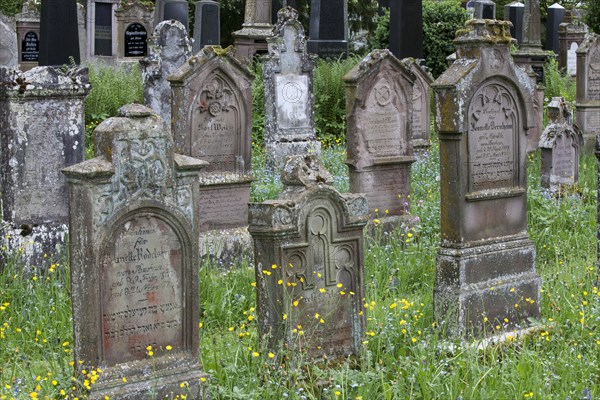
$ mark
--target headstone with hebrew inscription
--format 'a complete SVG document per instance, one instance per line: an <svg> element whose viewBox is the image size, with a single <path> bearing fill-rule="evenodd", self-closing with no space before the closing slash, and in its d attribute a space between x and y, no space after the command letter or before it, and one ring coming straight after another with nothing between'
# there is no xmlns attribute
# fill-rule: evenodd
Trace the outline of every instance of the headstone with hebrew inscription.
<svg viewBox="0 0 600 400"><path fill-rule="evenodd" d="M349 167L350 193L366 193L369 205L370 215L375 224L381 223L386 231L393 230L403 223L407 222L410 214L409 202L410 188L410 165L414 162L412 137L413 87L416 77L411 71L411 59L400 61L387 50L375 50L368 55L344 77L346 88L348 129L347 134L347 163Z"/></svg>
<svg viewBox="0 0 600 400"><path fill-rule="evenodd" d="M314 105L313 82L314 58L307 51L304 29L298 19L298 12L288 6L279 11L277 24L274 31L274 36L268 39L269 47L269 54L264 58L263 69L263 74L265 97L265 127L264 138L267 161L267 168L271 170L278 170L282 168L286 156L313 154L320 155L321 146L316 137L314 117Z"/></svg>
<svg viewBox="0 0 600 400"><path fill-rule="evenodd" d="M589 151L593 149L596 135L600 134L600 35L593 33L589 33L586 38L577 51L576 106L576 116L577 124L582 131L584 139L584 146Z"/></svg>
<svg viewBox="0 0 600 400"><path fill-rule="evenodd" d="M566 187L574 185L578 180L580 147L583 143L583 138L580 131L573 123L573 115L571 107L563 97L554 97L547 107L548 111L548 124L545 129L540 140L541 156L541 186L549 189L553 192L558 192Z"/></svg>
<svg viewBox="0 0 600 400"><path fill-rule="evenodd" d="M168 78L172 87L172 130L177 150L182 153L208 161L209 165L200 176L200 205L199 216L201 237L200 242L202 255L210 254L226 261L241 255L250 244L250 238L247 232L248 208L251 186L252 101L251 96L253 76L246 66L235 59L233 46L223 50L220 46L206 46Z"/></svg>
<svg viewBox="0 0 600 400"><path fill-rule="evenodd" d="M192 43L183 25L177 21L170 20L161 22L157 25L149 41L149 56L139 61L142 73L145 104L152 109L170 125L171 119L171 87L167 79L170 75L186 63L192 53Z"/></svg>
<svg viewBox="0 0 600 400"><path fill-rule="evenodd" d="M207 163L196 159L174 153L174 146L167 124L149 108L141 105L126 105L119 110L119 116L104 121L95 129L96 157L62 170L69 182L70 266L72 275L71 292L73 310L75 366L81 377L81 371L102 368L102 373L91 389L90 398L97 399L111 398L126 399L173 398L181 393L194 399L206 398L205 389L200 379L206 377L198 362L199 342L197 325L199 316L197 231L198 227L198 173ZM187 386L180 387L181 382L187 382Z"/></svg>
<svg viewBox="0 0 600 400"><path fill-rule="evenodd" d="M341 194L332 187L333 179L316 156L289 156L281 176L284 189L279 200L250 204L249 229L254 239L257 286L257 300L259 335L268 339L269 349L284 345L297 351L306 351L309 357L355 355L360 352L365 323L362 301L364 297L363 264L363 230L368 218L367 199L361 194Z"/></svg>
<svg viewBox="0 0 600 400"><path fill-rule="evenodd" d="M148 43L149 36L152 31L153 13L153 9L140 0L131 0L126 3L122 3L120 7L115 11L115 15L117 22L117 54L118 58L124 61L132 61L136 62L140 59L148 55Z"/></svg>
<svg viewBox="0 0 600 400"><path fill-rule="evenodd" d="M491 20L470 20L455 40L458 60L432 84L436 95L436 125L440 142L441 224L441 247L438 254L437 281L434 296L434 310L436 322L450 333L465 336L482 336L494 332L516 330L526 328L529 318L540 316L540 279L535 270L535 248L527 233L527 136L534 124L533 102L535 83L524 71L513 64L510 53L510 22Z"/></svg>
<svg viewBox="0 0 600 400"><path fill-rule="evenodd" d="M3 212L0 224L2 253L23 249L26 265L43 267L46 261L54 262L65 242L68 218L67 183L59 171L64 167L80 162L84 159L84 100L90 89L87 68L79 68L67 70L51 67L36 67L26 72L0 68L0 188Z"/></svg>

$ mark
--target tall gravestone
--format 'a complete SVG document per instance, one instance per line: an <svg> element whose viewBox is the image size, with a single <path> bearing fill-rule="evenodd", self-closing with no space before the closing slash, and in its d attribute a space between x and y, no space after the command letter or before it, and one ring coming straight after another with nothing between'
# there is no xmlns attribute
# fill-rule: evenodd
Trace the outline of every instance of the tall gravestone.
<svg viewBox="0 0 600 400"><path fill-rule="evenodd" d="M541 27L540 0L524 0L524 9L522 31L522 40L519 45L519 49L512 55L516 64L525 68L532 68L535 73L536 82L543 84L544 80L543 67L548 58L548 54L542 50L541 35Z"/></svg>
<svg viewBox="0 0 600 400"><path fill-rule="evenodd" d="M348 0L311 0L309 33L310 37L307 44L309 52L324 58L338 58L341 56L347 56L348 52Z"/></svg>
<svg viewBox="0 0 600 400"><path fill-rule="evenodd" d="M547 106L549 122L544 131L540 140L541 156L541 186L553 192L559 192L565 187L574 185L578 180L580 147L583 143L583 138L578 128L573 125L573 115L571 107L563 97L554 97Z"/></svg>
<svg viewBox="0 0 600 400"><path fill-rule="evenodd" d="M115 11L117 22L117 35L118 39L117 48L117 53L118 59L125 61L132 61L136 62L140 59L148 55L148 45L149 33L152 32L152 8L143 3L141 0L131 0L126 3L122 3L120 8Z"/></svg>
<svg viewBox="0 0 600 400"><path fill-rule="evenodd" d="M497 332L495 326L500 325L504 331L525 328L528 318L540 316L540 279L535 270L535 248L527 233L527 135L533 125L533 99L536 85L525 72L513 64L510 53L511 38L509 28L510 22L471 19L455 40L458 60L433 83L436 99L436 125L440 142L441 222L441 247L438 254L437 279L434 300L435 317L441 327L451 334L480 336Z"/></svg>
<svg viewBox="0 0 600 400"><path fill-rule="evenodd" d="M187 62L192 53L192 44L183 25L177 21L163 21L156 26L149 42L149 56L140 61L143 83L145 104L170 124L171 120L171 87L167 79L170 75Z"/></svg>
<svg viewBox="0 0 600 400"><path fill-rule="evenodd" d="M365 318L362 305L364 294L363 229L367 221L367 201L362 194L341 194L332 187L333 180L316 156L290 156L280 176L285 188L278 200L250 204L249 229L254 239L257 291L258 328L260 337L267 338L270 348L286 345L296 351L306 351L309 357L355 355L360 352L365 328Z"/></svg>
<svg viewBox="0 0 600 400"><path fill-rule="evenodd" d="M78 32L78 25L76 0L45 0L41 2L40 37L44 39L40 41L40 45L39 66L53 66L72 65L71 59L76 64L80 64L80 56Z"/></svg>
<svg viewBox="0 0 600 400"><path fill-rule="evenodd" d="M88 45L86 27L87 13L86 9L84 5L78 2L77 5L77 23L78 29L79 49L80 59L83 64L88 60Z"/></svg>
<svg viewBox="0 0 600 400"><path fill-rule="evenodd" d="M587 150L593 149L594 142L596 135L600 134L600 35L593 33L589 33L586 38L577 51L576 106L576 114L577 124L583 133L584 139L584 145Z"/></svg>
<svg viewBox="0 0 600 400"><path fill-rule="evenodd" d="M233 32L234 40L234 44L237 50L237 57L241 60L249 60L253 58L256 53L265 53L267 50L267 38L271 37L273 33L272 16L272 0L246 0L244 22L241 30Z"/></svg>
<svg viewBox="0 0 600 400"><path fill-rule="evenodd" d="M18 46L15 21L13 18L3 15L5 14L0 13L0 67L12 68L14 69L18 68Z"/></svg>
<svg viewBox="0 0 600 400"><path fill-rule="evenodd" d="M366 193L371 220L381 221L384 231L391 231L397 228L403 223L409 222L410 166L414 161L411 128L413 88L416 78L411 71L410 60L402 62L392 55L389 50L375 50L368 55L343 78L346 84L347 142L347 162L349 169L350 193Z"/></svg>
<svg viewBox="0 0 600 400"><path fill-rule="evenodd" d="M220 44L220 3L213 0L203 0L195 3L195 13L194 34L193 53L195 54L199 52L203 47L208 45L212 46Z"/></svg>
<svg viewBox="0 0 600 400"><path fill-rule="evenodd" d="M511 29L510 27L511 36L516 39L518 44L522 43L523 24L524 10L524 4L518 0L508 4L504 6L504 20L510 21L512 24Z"/></svg>
<svg viewBox="0 0 600 400"><path fill-rule="evenodd" d="M117 36L117 26L115 12L120 4L120 0L87 0L86 6L87 58L90 60L101 60L108 63L113 64L117 55L117 44L119 40Z"/></svg>
<svg viewBox="0 0 600 400"><path fill-rule="evenodd" d="M403 0L401 1L391 1L390 8L390 23L389 48L394 55L400 59L410 57L418 59L423 59L423 31L422 8L422 0Z"/></svg>
<svg viewBox="0 0 600 400"><path fill-rule="evenodd" d="M427 67L421 65L419 61L414 59L409 59L410 68L416 79L413 86L412 112L411 121L412 141L414 149L426 149L430 147L431 143L431 126L430 121L432 92L431 85L434 79Z"/></svg>
<svg viewBox="0 0 600 400"><path fill-rule="evenodd" d="M316 138L316 133L314 121L314 105L313 82L314 58L307 51L304 30L298 19L297 10L287 7L279 11L278 20L273 37L269 38L269 54L264 58L263 69L263 74L265 97L265 130L264 137L268 169L272 171L280 169L286 156L291 155L320 154L321 148L320 143Z"/></svg>
<svg viewBox="0 0 600 400"><path fill-rule="evenodd" d="M65 73L59 67L36 67L24 73L17 71L0 68L0 188L2 198L1 247L10 251L23 248L26 264L42 267L45 260L44 253L53 261L64 244L68 221L67 184L60 172L62 168L82 161L84 157L84 100L90 89L87 68L72 69Z"/></svg>
<svg viewBox="0 0 600 400"><path fill-rule="evenodd" d="M492 0L476 0L474 7L474 18L479 19L496 19L496 3Z"/></svg>
<svg viewBox="0 0 600 400"><path fill-rule="evenodd" d="M162 21L167 20L175 20L180 22L187 30L188 28L188 14L189 4L187 0L164 0L163 4L162 15Z"/></svg>
<svg viewBox="0 0 600 400"><path fill-rule="evenodd" d="M559 52L558 37L558 33L560 25L563 21L565 16L565 8L557 3L555 3L548 7L547 13L546 28L546 40L545 49L552 51L556 54L560 53Z"/></svg>
<svg viewBox="0 0 600 400"><path fill-rule="evenodd" d="M19 70L26 71L38 65L39 58L40 32L40 15L33 2L29 1L24 4L22 11L15 16L17 37L19 47Z"/></svg>
<svg viewBox="0 0 600 400"><path fill-rule="evenodd" d="M223 50L217 46L207 46L171 75L169 79L172 89L172 130L177 150L182 153L208 161L209 165L200 176L200 207L199 211L200 231L200 248L202 255L212 255L227 263L243 255L250 245L250 238L247 231L248 213L251 185L252 101L252 86L253 76L249 70L235 58L233 46Z"/></svg>
<svg viewBox="0 0 600 400"><path fill-rule="evenodd" d="M205 398L206 392L199 378L205 378L198 361L199 344L198 331L199 306L197 234L198 222L198 172L206 162L176 154L167 124L149 109L140 105L127 105L119 110L119 117L111 118L100 124L95 131L97 157L63 170L69 181L71 294L73 311L75 364L79 376L94 368L102 368L102 373L91 389L90 398L143 399L173 397L178 394L184 394L193 399ZM180 387L181 382L188 382L186 387Z"/></svg>
<svg viewBox="0 0 600 400"><path fill-rule="evenodd" d="M578 18L573 10L570 10L566 13L564 22L559 25L558 32L558 64L559 68L566 68L568 74L575 77L577 70L577 56L576 51L585 38L588 31L587 26Z"/></svg>

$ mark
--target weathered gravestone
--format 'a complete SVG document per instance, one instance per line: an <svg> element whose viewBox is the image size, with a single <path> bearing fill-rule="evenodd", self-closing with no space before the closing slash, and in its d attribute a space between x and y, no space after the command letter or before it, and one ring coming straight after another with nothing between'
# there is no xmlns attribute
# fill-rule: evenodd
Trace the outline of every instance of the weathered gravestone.
<svg viewBox="0 0 600 400"><path fill-rule="evenodd" d="M426 149L430 147L431 126L430 122L431 102L432 93L431 86L434 79L427 67L420 65L419 61L414 59L410 59L410 70L416 77L413 87L412 110L411 123L413 149Z"/></svg>
<svg viewBox="0 0 600 400"><path fill-rule="evenodd" d="M558 32L560 25L563 21L565 16L566 11L564 7L557 3L555 3L548 7L547 13L546 32L546 40L545 49L550 50L557 54L559 53L558 36Z"/></svg>
<svg viewBox="0 0 600 400"><path fill-rule="evenodd" d="M67 200L67 182L59 172L64 167L80 162L84 159L84 100L90 89L87 68L72 69L65 73L60 68L48 67L36 67L24 73L17 71L0 68L0 185L3 215L1 224L3 245L9 252L23 247L25 261L30 266L43 266L45 253L53 261L63 244L67 230L68 213Z"/></svg>
<svg viewBox="0 0 600 400"><path fill-rule="evenodd" d="M210 45L220 45L220 3L213 0L203 0L195 3L195 13L194 34L193 53L196 54L205 46Z"/></svg>
<svg viewBox="0 0 600 400"><path fill-rule="evenodd" d="M250 245L250 238L247 232L248 210L251 181L252 101L251 97L253 74L235 58L233 46L223 50L220 46L207 46L169 77L172 88L172 130L177 150L182 153L208 161L209 165L200 176L200 249L203 256L209 254L228 262L241 255Z"/></svg>
<svg viewBox="0 0 600 400"><path fill-rule="evenodd" d="M580 131L573 124L573 114L570 106L563 97L554 97L547 107L549 123L546 127L540 140L541 156L541 186L549 189L553 192L558 192L565 186L573 185L578 182L579 159L579 150L584 141Z"/></svg>
<svg viewBox="0 0 600 400"><path fill-rule="evenodd" d="M149 56L140 61L143 83L145 104L151 108L171 126L171 87L167 79L170 75L182 66L190 57L192 53L192 45L184 27L180 22L171 20L159 23L154 30L153 34L149 41Z"/></svg>
<svg viewBox="0 0 600 400"><path fill-rule="evenodd" d="M272 36L273 25L271 24L272 4L272 0L246 0L244 22L241 30L232 33L235 39L234 44L237 50L237 57L241 60L249 60L253 58L256 53L263 53L267 51L267 44L266 39Z"/></svg>
<svg viewBox="0 0 600 400"><path fill-rule="evenodd" d="M403 62L394 57L389 50L375 50L368 55L345 76L347 109L347 163L349 167L350 193L366 193L371 219L382 222L384 232L393 230L403 223L409 223L410 165L414 162L411 127L413 87L416 77L411 71L411 60L407 59Z"/></svg>
<svg viewBox="0 0 600 400"><path fill-rule="evenodd" d="M143 3L139 0L131 0L126 3L122 3L120 8L115 11L115 15L117 20L117 35L118 39L117 46L117 55L119 59L131 60L135 61L148 55L148 32L152 32L152 8Z"/></svg>
<svg viewBox="0 0 600 400"><path fill-rule="evenodd" d="M14 19L5 15L0 12L0 67L12 68L14 69L18 68L18 45L17 40L16 27Z"/></svg>
<svg viewBox="0 0 600 400"><path fill-rule="evenodd" d="M441 222L441 248L438 254L437 278L434 300L435 318L451 334L478 336L495 332L498 324L505 330L524 328L529 317L538 317L540 313L540 280L535 270L535 249L527 234L527 184L526 180L527 136L533 125L533 100L535 84L524 71L513 64L509 50L511 42L510 22L471 19L455 40L458 60L432 84L436 97L436 125L440 141Z"/></svg>
<svg viewBox="0 0 600 400"><path fill-rule="evenodd" d="M120 117L110 118L99 125L95 131L97 157L63 170L69 181L71 294L73 310L75 366L80 377L82 370L103 369L100 377L92 387L90 399L143 399L172 397L181 393L193 399L205 398L205 389L199 379L205 378L198 361L199 341L197 328L199 315L197 230L198 226L198 170L207 163L190 157L174 154L173 143L167 124L149 109L140 105L127 105L119 110Z"/></svg>
<svg viewBox="0 0 600 400"><path fill-rule="evenodd" d="M26 71L38 65L39 58L40 26L40 15L32 1L27 1L24 5L21 13L17 14L15 18L16 22L16 30L18 38L19 48L19 70Z"/></svg>
<svg viewBox="0 0 600 400"><path fill-rule="evenodd" d="M577 51L576 115L577 124L583 133L585 147L589 152L593 147L595 138L600 132L600 35L593 33L589 33L584 41Z"/></svg>
<svg viewBox="0 0 600 400"><path fill-rule="evenodd" d="M304 30L298 19L298 12L287 6L279 11L278 20L273 37L269 38L269 54L264 58L263 73L265 100L265 128L264 137L268 169L272 171L281 169L286 156L312 154L320 155L321 149L320 143L317 139L314 121L314 105L313 82L314 58L307 51Z"/></svg>
<svg viewBox="0 0 600 400"><path fill-rule="evenodd" d="M39 66L58 66L76 64L80 64L80 54L78 32L78 27L77 8L75 0L45 0L41 2L40 37L40 43Z"/></svg>
<svg viewBox="0 0 600 400"><path fill-rule="evenodd" d="M588 27L577 17L575 12L570 10L566 13L564 22L559 25L558 32L558 64L559 68L566 68L568 75L575 76L577 71L577 58L576 51L581 43L583 42L588 32Z"/></svg>
<svg viewBox="0 0 600 400"><path fill-rule="evenodd" d="M348 0L312 0L310 10L310 23L309 28L310 38L307 43L309 52L324 58L333 58L337 59L341 56L347 56L348 52Z"/></svg>
<svg viewBox="0 0 600 400"><path fill-rule="evenodd" d="M287 345L296 351L306 351L310 357L359 354L365 327L365 318L361 301L364 297L363 265L363 230L368 218L367 201L362 194L341 194L333 188L331 175L326 171L316 156L290 156L280 176L285 188L279 199L250 205L249 228L254 240L256 269L258 322L260 337L266 337L271 348Z"/></svg>

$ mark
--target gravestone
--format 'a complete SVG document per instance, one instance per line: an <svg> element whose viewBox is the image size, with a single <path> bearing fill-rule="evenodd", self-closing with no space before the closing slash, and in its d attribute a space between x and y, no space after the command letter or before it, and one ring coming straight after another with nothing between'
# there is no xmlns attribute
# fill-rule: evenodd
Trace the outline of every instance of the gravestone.
<svg viewBox="0 0 600 400"><path fill-rule="evenodd" d="M8 252L22 248L24 252L24 260L28 266L43 267L45 262L55 260L65 241L68 217L67 194L67 183L60 173L61 168L83 161L84 155L84 100L90 89L87 68L70 69L66 73L57 67L36 67L26 72L0 68L0 189L3 208L0 237L2 249L6 248Z"/></svg>
<svg viewBox="0 0 600 400"><path fill-rule="evenodd" d="M540 140L541 156L541 186L548 189L552 192L559 192L566 186L571 186L578 182L579 160L580 147L583 143L583 138L578 128L573 125L573 115L571 107L563 97L554 97L547 106L549 122L544 131Z"/></svg>
<svg viewBox="0 0 600 400"><path fill-rule="evenodd" d="M19 68L22 72L28 70L38 65L39 58L40 24L40 15L31 1L27 1L23 6L22 12L15 16L17 34L19 46Z"/></svg>
<svg viewBox="0 0 600 400"><path fill-rule="evenodd" d="M476 0L474 8L474 19L496 19L496 5L494 1L490 0Z"/></svg>
<svg viewBox="0 0 600 400"><path fill-rule="evenodd" d="M237 50L237 57L241 60L251 60L255 54L267 52L267 38L271 37L273 33L273 25L271 24L272 12L272 0L246 0L244 22L241 30L233 32L234 41L234 45Z"/></svg>
<svg viewBox="0 0 600 400"><path fill-rule="evenodd" d="M583 133L585 150L592 151L596 135L600 134L600 36L595 33L588 33L586 38L577 51L576 106L576 116L577 124Z"/></svg>
<svg viewBox="0 0 600 400"><path fill-rule="evenodd" d="M307 43L308 51L323 58L332 58L336 59L342 56L347 56L348 52L348 0L311 0L309 30L310 38Z"/></svg>
<svg viewBox="0 0 600 400"><path fill-rule="evenodd" d="M120 4L120 0L105 0L101 1L95 0L88 0L86 8L87 17L86 18L87 42L88 43L87 56L90 60L98 59L111 64L115 62L117 51L117 44L121 38L117 36L117 26L115 12Z"/></svg>
<svg viewBox="0 0 600 400"><path fill-rule="evenodd" d="M281 176L284 189L278 200L250 204L249 229L254 241L259 337L267 339L269 348L286 346L295 351L305 351L309 357L356 355L360 354L365 327L365 317L362 304L364 297L363 229L368 219L367 201L362 194L341 194L333 188L331 175L326 171L316 156L289 156Z"/></svg>
<svg viewBox="0 0 600 400"><path fill-rule="evenodd" d="M84 5L78 2L77 5L77 21L78 29L79 49L80 59L83 64L88 60L88 47L86 27L87 12Z"/></svg>
<svg viewBox="0 0 600 400"><path fill-rule="evenodd" d="M410 166L414 161L411 130L411 120L413 105L413 88L416 78L411 71L411 58L401 61L394 57L389 50L375 50L369 54L356 66L343 77L346 86L347 142L347 162L349 169L349 184L351 193L366 193L371 220L376 224L381 223L384 232L393 231L401 225L411 223L409 203L410 187Z"/></svg>
<svg viewBox="0 0 600 400"><path fill-rule="evenodd" d="M517 44L522 43L522 39L524 10L524 4L518 0L508 4L504 6L504 20L510 21L513 24L510 28L511 36L517 40Z"/></svg>
<svg viewBox="0 0 600 400"><path fill-rule="evenodd" d="M143 83L145 104L170 124L171 120L171 87L167 79L170 75L182 66L192 55L192 45L184 26L179 21L161 21L156 27L149 41L149 56L140 61Z"/></svg>
<svg viewBox="0 0 600 400"><path fill-rule="evenodd" d="M416 79L413 86L412 113L411 121L412 141L414 149L428 149L431 144L431 127L430 123L431 103L432 94L431 85L434 79L427 67L423 66L415 59L410 59L410 68Z"/></svg>
<svg viewBox="0 0 600 400"><path fill-rule="evenodd" d="M252 73L236 59L233 47L206 46L195 56L168 77L172 88L172 130L177 151L190 156L202 159L210 163L200 176L200 207L199 211L201 256L210 255L228 264L246 253L251 241L247 229L251 182L252 108Z"/></svg>
<svg viewBox="0 0 600 400"><path fill-rule="evenodd" d="M12 68L14 69L18 68L18 46L15 22L13 18L3 15L5 14L0 13L0 67Z"/></svg>
<svg viewBox="0 0 600 400"><path fill-rule="evenodd" d="M536 75L535 77L537 83L543 84L544 80L543 66L547 61L548 57L548 53L542 50L541 37L541 27L540 4L540 0L524 0L524 9L522 31L522 42L520 42L519 48L513 55L513 59L518 66L525 68L532 68Z"/></svg>
<svg viewBox="0 0 600 400"><path fill-rule="evenodd" d="M91 389L90 398L143 399L172 397L182 393L193 399L207 398L201 379L207 377L201 370L198 359L199 344L198 331L199 307L197 234L198 222L198 171L207 163L174 153L173 144L167 124L149 109L140 105L128 105L119 109L119 116L104 121L95 129L96 157L62 170L69 183L70 262L74 333L74 354L77 376L84 376L83 370L102 369L102 373ZM187 382L187 386L180 387L181 382Z"/></svg>
<svg viewBox="0 0 600 400"><path fill-rule="evenodd" d="M195 15L194 34L193 53L196 54L205 46L210 45L220 45L220 4L213 0L204 0L196 2Z"/></svg>
<svg viewBox="0 0 600 400"><path fill-rule="evenodd" d="M565 16L565 21L559 25L558 34L558 43L559 47L558 56L558 64L559 68L566 68L568 74L575 77L577 70L577 56L576 52L579 46L583 41L588 31L587 26L573 14L572 10L569 10Z"/></svg>
<svg viewBox="0 0 600 400"><path fill-rule="evenodd" d="M546 32L546 40L545 49L550 50L557 54L559 53L558 37L559 25L563 22L565 15L565 8L557 3L555 3L548 7L547 13Z"/></svg>
<svg viewBox="0 0 600 400"><path fill-rule="evenodd" d="M403 0L401 1L391 1L390 8L390 23L389 48L396 57L400 59L410 57L418 59L423 59L423 31L422 8L422 0Z"/></svg>
<svg viewBox="0 0 600 400"><path fill-rule="evenodd" d="M298 8L297 0L273 0L272 5L272 13L271 22L274 23L276 22L278 17L277 17L279 10L287 6L289 6L297 10Z"/></svg>
<svg viewBox="0 0 600 400"><path fill-rule="evenodd" d="M41 4L40 38L43 38L40 42L39 66L58 66L76 64L80 64L80 56L78 32L77 5L75 0L44 0Z"/></svg>
<svg viewBox="0 0 600 400"><path fill-rule="evenodd" d="M175 20L180 22L187 30L188 28L188 12L189 4L187 0L165 0L163 4L162 20Z"/></svg>
<svg viewBox="0 0 600 400"><path fill-rule="evenodd" d="M126 3L122 3L120 8L115 11L115 15L117 20L117 35L118 39L117 48L117 55L120 60L125 61L132 61L136 62L140 59L148 55L148 47L147 43L148 37L148 32L152 32L152 8L148 6L140 0L131 0Z"/></svg>
<svg viewBox="0 0 600 400"><path fill-rule="evenodd" d="M268 39L269 45L269 54L264 57L263 72L265 100L265 128L264 137L267 167L271 172L282 168L285 157L289 155L302 155L311 154L320 155L321 147L316 135L314 120L314 106L313 83L314 56L308 55L304 30L298 19L298 12L287 6L279 11L278 21L274 31L274 36Z"/></svg>
<svg viewBox="0 0 600 400"><path fill-rule="evenodd" d="M441 247L438 254L437 279L434 297L434 313L439 326L450 334L465 336L481 336L526 328L528 319L540 316L540 279L535 270L535 248L527 233L527 136L533 125L533 101L536 85L525 72L513 64L510 53L510 21L470 20L454 40L457 50L458 60L433 83L436 100L436 126L440 139Z"/></svg>

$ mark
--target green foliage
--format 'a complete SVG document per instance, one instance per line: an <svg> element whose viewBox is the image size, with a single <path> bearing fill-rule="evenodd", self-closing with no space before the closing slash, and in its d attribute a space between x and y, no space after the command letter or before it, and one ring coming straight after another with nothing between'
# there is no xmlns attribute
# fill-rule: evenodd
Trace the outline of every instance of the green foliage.
<svg viewBox="0 0 600 400"><path fill-rule="evenodd" d="M255 61L252 66L252 71L255 77L255 78L252 84L252 142L258 145L263 143L264 138L265 116L264 82L262 75L262 63L258 61Z"/></svg>
<svg viewBox="0 0 600 400"><path fill-rule="evenodd" d="M585 0L584 5L586 10L584 18L585 23L589 26L590 30L596 33L600 34L600 1L596 0Z"/></svg>
<svg viewBox="0 0 600 400"><path fill-rule="evenodd" d="M545 93L545 99L550 100L554 97L563 96L568 102L574 102L576 94L576 82L574 78L565 73L565 70L559 72L558 64L554 58L552 58L544 65Z"/></svg>
<svg viewBox="0 0 600 400"><path fill-rule="evenodd" d="M18 13L21 12L22 7L24 3L24 0L0 0L0 13L5 14L3 15L13 16Z"/></svg>
<svg viewBox="0 0 600 400"><path fill-rule="evenodd" d="M386 8L383 15L378 15L376 18L376 26L374 34L370 36L369 44L372 49L381 49L388 48L389 44L389 38L390 10Z"/></svg>
<svg viewBox="0 0 600 400"><path fill-rule="evenodd" d="M220 0L220 13L221 17L220 24L220 31L221 43L223 47L233 45L234 39L232 33L238 30L242 29L242 23L244 22L245 0Z"/></svg>

